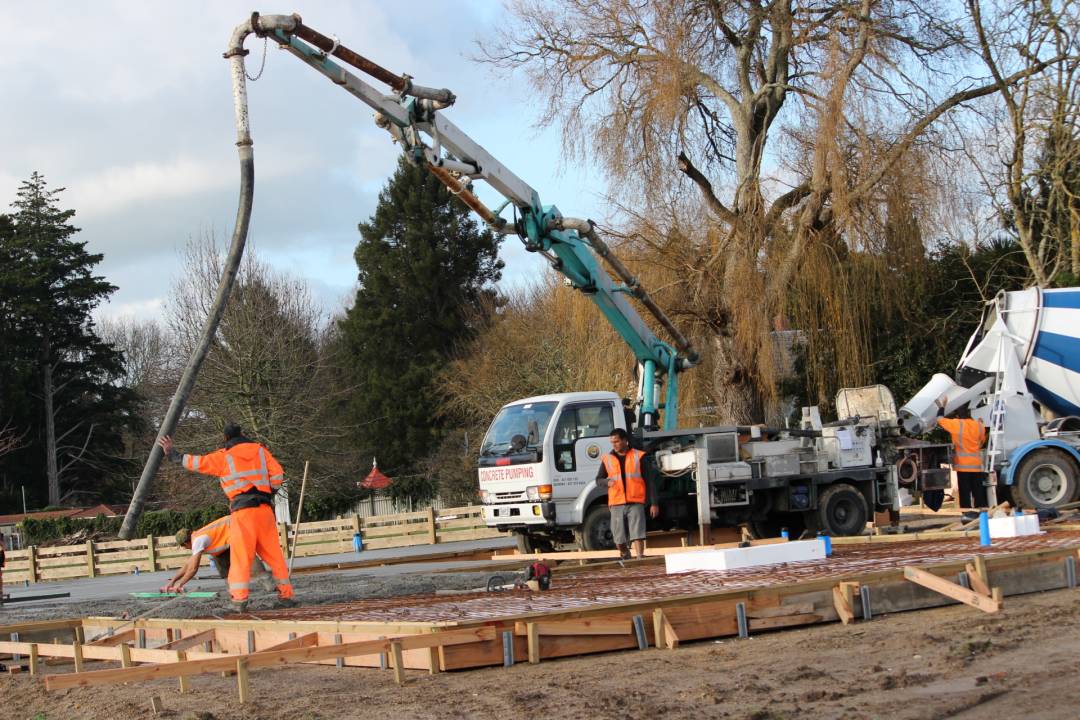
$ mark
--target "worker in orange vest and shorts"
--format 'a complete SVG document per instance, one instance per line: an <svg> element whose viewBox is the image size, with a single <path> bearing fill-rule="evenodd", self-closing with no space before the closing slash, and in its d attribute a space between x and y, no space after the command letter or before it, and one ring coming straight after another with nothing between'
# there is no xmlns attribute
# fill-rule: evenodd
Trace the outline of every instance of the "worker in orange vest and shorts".
<svg viewBox="0 0 1080 720"><path fill-rule="evenodd" d="M647 523L645 509L649 504L649 515L654 519L658 517L660 511L655 490L646 478L643 463L646 453L631 447L628 434L621 428L614 428L609 436L612 446L612 451L603 455L596 479L599 486L607 488L612 538L623 560L630 557L629 544L633 546L637 559L643 558Z"/></svg>
<svg viewBox="0 0 1080 720"><path fill-rule="evenodd" d="M295 606L293 587L289 579L287 565L279 542L272 502L273 493L283 484L283 469L267 449L243 436L241 426L229 423L224 429L224 447L206 455L178 454L169 436L161 437L158 442L171 462L181 462L187 470L218 477L221 488L229 500L231 515L229 537L231 564L228 575L228 585L231 597L241 612L245 611L250 591L251 570L256 554L268 563L277 588L280 605Z"/></svg>

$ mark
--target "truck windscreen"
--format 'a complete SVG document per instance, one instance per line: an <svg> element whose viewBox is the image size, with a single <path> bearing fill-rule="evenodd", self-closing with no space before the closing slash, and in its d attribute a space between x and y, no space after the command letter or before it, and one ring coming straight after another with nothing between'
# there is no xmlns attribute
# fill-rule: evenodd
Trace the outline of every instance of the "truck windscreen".
<svg viewBox="0 0 1080 720"><path fill-rule="evenodd" d="M506 406L497 415L487 433L481 448L481 456L506 455L521 451L529 447L535 447L542 442L548 425L557 407L558 402L537 402Z"/></svg>

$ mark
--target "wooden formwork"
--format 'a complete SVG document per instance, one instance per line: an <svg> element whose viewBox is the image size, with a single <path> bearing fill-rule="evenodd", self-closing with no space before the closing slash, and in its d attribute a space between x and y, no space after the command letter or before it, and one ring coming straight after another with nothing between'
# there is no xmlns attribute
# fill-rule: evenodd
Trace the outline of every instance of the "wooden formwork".
<svg viewBox="0 0 1080 720"><path fill-rule="evenodd" d="M1006 596L1075 586L1080 532L996 542L987 549L968 539L840 546L831 560L716 573L691 573L669 577L657 566L613 567L579 574L560 573L554 589L539 594L522 591L382 599L218 619L144 619L133 622L112 618L88 618L0 627L0 635L15 635L0 645L0 652L29 659L31 672L39 673L41 658L72 660L77 671L45 675L46 687L53 689L161 678L182 678L203 673L233 671L244 699L247 671L290 663L312 663L391 668L402 682L405 668L438 672L652 646L672 648L689 641L739 635L832 621L855 622L875 615L934 607L961 601L987 613L996 611ZM120 668L89 669L90 661L119 662Z"/></svg>

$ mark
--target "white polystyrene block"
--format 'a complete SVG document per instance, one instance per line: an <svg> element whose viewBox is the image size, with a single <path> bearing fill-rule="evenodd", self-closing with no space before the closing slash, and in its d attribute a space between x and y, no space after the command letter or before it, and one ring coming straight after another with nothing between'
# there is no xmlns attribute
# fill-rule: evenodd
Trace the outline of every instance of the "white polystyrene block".
<svg viewBox="0 0 1080 720"><path fill-rule="evenodd" d="M991 538L1000 538L1036 535L1040 533L1038 517L1036 514L1027 514L1020 516L1010 516L989 518L989 529Z"/></svg>
<svg viewBox="0 0 1080 720"><path fill-rule="evenodd" d="M826 557L824 540L814 539L741 548L717 549L672 553L665 556L667 574L700 570L726 570L747 567L822 559Z"/></svg>

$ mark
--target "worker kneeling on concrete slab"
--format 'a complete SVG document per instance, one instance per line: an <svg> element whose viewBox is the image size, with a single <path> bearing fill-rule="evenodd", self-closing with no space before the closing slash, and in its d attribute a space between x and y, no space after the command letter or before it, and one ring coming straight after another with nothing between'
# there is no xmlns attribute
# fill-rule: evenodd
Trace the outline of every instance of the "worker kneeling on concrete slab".
<svg viewBox="0 0 1080 720"><path fill-rule="evenodd" d="M280 488L284 480L282 467L265 447L244 437L240 425L229 423L224 428L224 447L206 455L179 454L174 448L170 437L164 436L157 441L170 461L179 462L188 470L218 477L222 490L230 501L230 517L229 542L231 559L228 575L228 585L231 597L240 612L245 611L250 591L251 568L257 554L269 564L281 604L288 606L295 604L287 565L279 543L272 503L273 493Z"/></svg>
<svg viewBox="0 0 1080 720"><path fill-rule="evenodd" d="M180 530L175 536L177 546L192 550L192 556L176 573L162 592L179 592L197 574L203 555L207 555L221 578L227 579L231 563L229 535L231 523L231 516L224 516L192 532L186 528ZM275 586L262 560L257 558L252 568L252 576L259 576L265 591L273 591Z"/></svg>
<svg viewBox="0 0 1080 720"><path fill-rule="evenodd" d="M646 480L643 466L644 452L630 447L628 434L621 428L615 428L609 436L613 451L602 456L596 483L607 488L611 533L622 559L630 558L629 546L631 542L638 559L643 558L646 530L645 506L649 504L651 517L656 518L659 513L655 490Z"/></svg>

